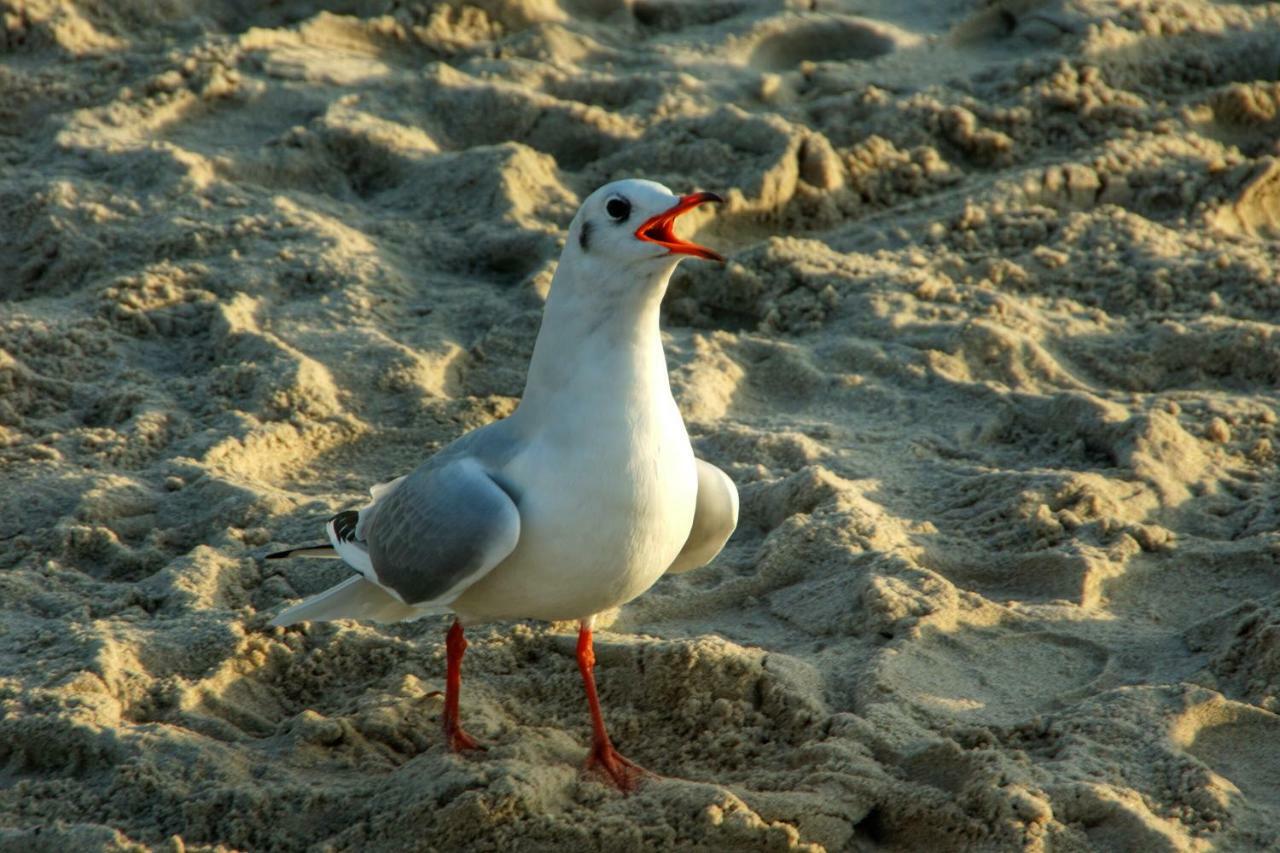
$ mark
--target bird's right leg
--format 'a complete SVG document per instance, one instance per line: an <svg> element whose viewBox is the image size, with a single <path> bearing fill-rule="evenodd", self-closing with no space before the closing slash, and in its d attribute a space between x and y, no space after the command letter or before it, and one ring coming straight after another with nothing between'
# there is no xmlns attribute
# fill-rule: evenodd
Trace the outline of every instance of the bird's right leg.
<svg viewBox="0 0 1280 853"><path fill-rule="evenodd" d="M587 769L600 769L614 786L624 793L632 792L644 776L655 775L620 754L614 746L607 732L600 707L594 676L595 659L593 646L592 617L581 621L576 653L577 659L587 698L593 727L593 745L586 764Z"/></svg>
<svg viewBox="0 0 1280 853"><path fill-rule="evenodd" d="M446 742L452 751L459 752L484 748L462 729L459 719L459 699L461 680L461 662L467 646L461 623L456 618L447 635L446 641L447 661L445 704L442 720Z"/></svg>

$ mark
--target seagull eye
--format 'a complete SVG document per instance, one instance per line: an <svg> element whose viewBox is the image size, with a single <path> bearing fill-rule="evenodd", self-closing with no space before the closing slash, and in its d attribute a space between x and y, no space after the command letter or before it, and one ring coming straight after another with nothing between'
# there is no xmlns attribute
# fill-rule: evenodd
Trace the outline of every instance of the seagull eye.
<svg viewBox="0 0 1280 853"><path fill-rule="evenodd" d="M606 212L615 222L622 222L627 219L631 211L631 204L627 199L616 196L609 199L606 204Z"/></svg>

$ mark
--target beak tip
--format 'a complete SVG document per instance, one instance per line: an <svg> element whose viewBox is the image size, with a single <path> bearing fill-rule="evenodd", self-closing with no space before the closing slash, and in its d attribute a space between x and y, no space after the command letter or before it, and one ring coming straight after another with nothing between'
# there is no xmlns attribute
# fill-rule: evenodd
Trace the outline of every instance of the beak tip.
<svg viewBox="0 0 1280 853"><path fill-rule="evenodd" d="M709 191L696 191L679 197L677 206L681 211L689 209L705 203L714 203L721 204L725 203L725 198L717 193Z"/></svg>

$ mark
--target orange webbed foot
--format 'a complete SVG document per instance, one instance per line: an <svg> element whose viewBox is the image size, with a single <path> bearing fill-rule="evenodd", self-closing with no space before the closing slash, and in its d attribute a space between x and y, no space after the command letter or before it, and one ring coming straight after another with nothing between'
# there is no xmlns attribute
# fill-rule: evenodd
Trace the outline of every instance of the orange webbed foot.
<svg viewBox="0 0 1280 853"><path fill-rule="evenodd" d="M459 754L470 751L486 751L487 747L476 740L461 728L461 726L445 729L446 742L452 752Z"/></svg>
<svg viewBox="0 0 1280 853"><path fill-rule="evenodd" d="M596 771L620 791L625 794L633 793L644 778L658 778L657 775L628 759L617 751L609 741L594 745L585 765L586 771Z"/></svg>

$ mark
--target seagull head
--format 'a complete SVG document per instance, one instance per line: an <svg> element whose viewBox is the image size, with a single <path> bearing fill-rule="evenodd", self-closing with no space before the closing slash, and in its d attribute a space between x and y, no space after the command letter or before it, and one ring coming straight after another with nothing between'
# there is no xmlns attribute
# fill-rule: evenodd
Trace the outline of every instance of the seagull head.
<svg viewBox="0 0 1280 853"><path fill-rule="evenodd" d="M677 236L673 227L679 216L707 202L723 202L722 197L710 192L699 192L678 196L661 184L649 180L631 179L610 183L598 189L586 199L570 227L568 247L585 257L622 265L642 264L670 270L684 255L723 262L724 258L715 251Z"/></svg>

